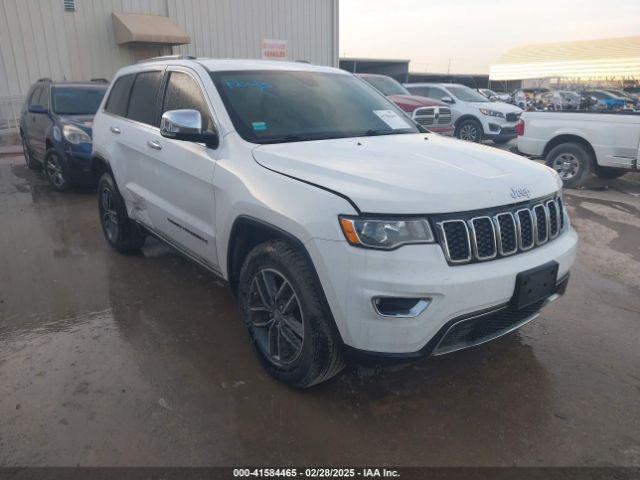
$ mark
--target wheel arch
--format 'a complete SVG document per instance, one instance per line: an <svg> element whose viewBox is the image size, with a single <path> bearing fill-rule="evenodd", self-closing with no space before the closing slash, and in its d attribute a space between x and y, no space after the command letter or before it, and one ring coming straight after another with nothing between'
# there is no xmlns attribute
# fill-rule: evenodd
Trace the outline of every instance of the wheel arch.
<svg viewBox="0 0 640 480"><path fill-rule="evenodd" d="M308 264L320 290L320 295L323 306L330 316L330 323L341 343L343 343L341 335L338 329L317 271L310 254L302 241L290 233L274 225L251 216L241 215L235 219L229 235L227 254L227 280L233 293L237 296L240 270L245 258L254 247L266 241L278 239L287 242L301 254Z"/></svg>
<svg viewBox="0 0 640 480"><path fill-rule="evenodd" d="M471 114L464 114L455 121L454 125L456 129L457 129L460 124L464 121L471 120L475 121L480 124L481 128L483 128L482 123L479 118Z"/></svg>
<svg viewBox="0 0 640 480"><path fill-rule="evenodd" d="M91 160L91 173L93 181L97 185L100 178L105 172L113 173L111 166L107 160L103 157L94 153Z"/></svg>
<svg viewBox="0 0 640 480"><path fill-rule="evenodd" d="M557 136L552 139L546 144L542 155L545 160L550 151L557 146L566 143L575 143L579 144L583 146L589 151L592 156L592 160L596 161L596 155L595 151L589 141L581 136L574 134L562 134Z"/></svg>

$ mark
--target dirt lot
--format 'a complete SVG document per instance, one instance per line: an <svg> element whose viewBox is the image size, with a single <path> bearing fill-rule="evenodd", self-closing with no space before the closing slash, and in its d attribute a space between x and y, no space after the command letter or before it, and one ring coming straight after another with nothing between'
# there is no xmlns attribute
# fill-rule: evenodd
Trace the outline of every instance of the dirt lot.
<svg viewBox="0 0 640 480"><path fill-rule="evenodd" d="M226 286L157 243L149 242L142 255L122 256L111 251L101 235L93 191L54 194L39 175L26 169L22 156L0 158L0 465L287 465L291 464L490 465L640 465L640 175L632 174L606 184L595 181L591 189L566 192L574 225L581 236L580 254L566 296L544 311L541 318L498 341L459 353L404 365L353 366L332 382L306 392L293 391L269 379L257 361L239 319L236 302Z"/></svg>

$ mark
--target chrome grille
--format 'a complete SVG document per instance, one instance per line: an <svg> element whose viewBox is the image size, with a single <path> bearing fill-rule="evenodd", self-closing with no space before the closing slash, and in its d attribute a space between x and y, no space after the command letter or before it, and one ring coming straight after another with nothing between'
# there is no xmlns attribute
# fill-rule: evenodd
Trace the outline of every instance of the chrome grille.
<svg viewBox="0 0 640 480"><path fill-rule="evenodd" d="M554 197L530 202L524 205L498 208L485 211L480 215L475 215L471 212L447 216L443 215L434 217L435 229L447 260L451 264L458 264L476 261L484 261L507 256L526 251L543 244L557 237L563 229L565 223L563 206L560 198Z"/></svg>
<svg viewBox="0 0 640 480"><path fill-rule="evenodd" d="M450 108L444 107L439 107L438 122L439 125L448 125L452 122L452 117Z"/></svg>
<svg viewBox="0 0 640 480"><path fill-rule="evenodd" d="M419 108L414 111L413 116L414 120L422 126L428 127L434 125L436 118L436 107L427 107L425 108Z"/></svg>
<svg viewBox="0 0 640 480"><path fill-rule="evenodd" d="M422 126L427 127L438 125L448 125L452 122L451 110L447 107L423 107L416 109L413 113L413 119Z"/></svg>
<svg viewBox="0 0 640 480"><path fill-rule="evenodd" d="M509 122L514 122L518 121L521 115L521 113L507 113L506 116L506 120Z"/></svg>

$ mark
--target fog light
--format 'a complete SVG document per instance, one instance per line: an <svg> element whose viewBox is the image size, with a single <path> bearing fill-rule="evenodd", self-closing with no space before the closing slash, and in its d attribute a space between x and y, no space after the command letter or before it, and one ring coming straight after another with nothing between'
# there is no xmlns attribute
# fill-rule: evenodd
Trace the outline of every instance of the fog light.
<svg viewBox="0 0 640 480"><path fill-rule="evenodd" d="M500 130L500 126L496 124L492 123L489 123L489 127L491 131L498 131Z"/></svg>
<svg viewBox="0 0 640 480"><path fill-rule="evenodd" d="M386 317L402 317L409 318L419 316L429 305L431 300L427 298L412 298L390 297L374 297L372 300L373 306L376 312L380 315Z"/></svg>

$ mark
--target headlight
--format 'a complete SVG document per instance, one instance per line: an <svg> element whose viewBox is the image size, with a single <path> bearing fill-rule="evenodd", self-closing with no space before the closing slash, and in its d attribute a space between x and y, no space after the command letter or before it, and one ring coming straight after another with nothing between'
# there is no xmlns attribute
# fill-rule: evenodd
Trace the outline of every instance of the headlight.
<svg viewBox="0 0 640 480"><path fill-rule="evenodd" d="M493 110L488 109L480 108L480 112L485 115L494 117L505 118L505 115L501 112L500 112Z"/></svg>
<svg viewBox="0 0 640 480"><path fill-rule="evenodd" d="M427 219L392 219L370 218L340 216L339 220L343 233L350 244L363 247L388 250L394 249L407 244L413 244L434 243L434 238Z"/></svg>
<svg viewBox="0 0 640 480"><path fill-rule="evenodd" d="M91 137L83 130L77 127L70 125L65 125L63 128L63 134L65 138L69 143L73 144L88 143L92 143Z"/></svg>

